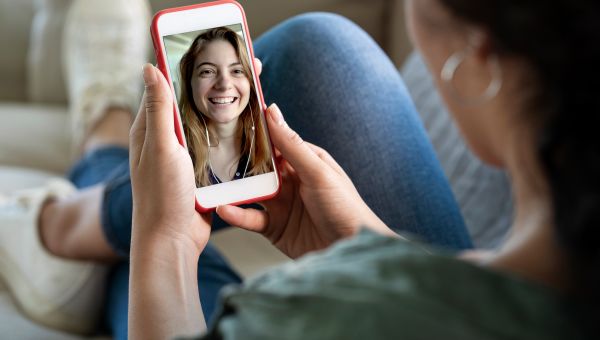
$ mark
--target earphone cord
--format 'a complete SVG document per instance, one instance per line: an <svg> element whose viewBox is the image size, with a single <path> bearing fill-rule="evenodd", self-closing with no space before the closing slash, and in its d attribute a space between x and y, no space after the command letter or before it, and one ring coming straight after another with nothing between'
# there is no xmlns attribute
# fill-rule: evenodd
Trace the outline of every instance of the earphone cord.
<svg viewBox="0 0 600 340"><path fill-rule="evenodd" d="M255 131L255 124L252 112L251 114L252 124L252 134L251 141L250 150L246 164L242 178L245 178L246 174L249 164L254 148L254 141L256 132Z"/></svg>
<svg viewBox="0 0 600 340"><path fill-rule="evenodd" d="M207 140L208 154L208 161L211 174L214 179L218 184L223 182L216 176L211 163L210 158L210 139L206 122L201 114L200 115L204 123L205 127L205 131ZM255 136L256 132L255 131L255 124L253 114L251 114L252 124L252 134L249 154L244 170L242 178L245 178L250 161L253 151Z"/></svg>

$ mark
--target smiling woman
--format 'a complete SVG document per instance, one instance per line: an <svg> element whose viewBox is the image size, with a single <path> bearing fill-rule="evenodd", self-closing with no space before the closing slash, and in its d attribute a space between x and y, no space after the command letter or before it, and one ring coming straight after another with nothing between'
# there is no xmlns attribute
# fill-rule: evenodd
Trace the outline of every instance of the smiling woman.
<svg viewBox="0 0 600 340"><path fill-rule="evenodd" d="M219 27L203 32L195 38L179 63L179 75L181 79L179 107L183 122L186 141L194 163L197 186L201 187L270 172L273 170L265 129L261 123L260 108L247 52L242 38L232 29L225 27Z"/></svg>

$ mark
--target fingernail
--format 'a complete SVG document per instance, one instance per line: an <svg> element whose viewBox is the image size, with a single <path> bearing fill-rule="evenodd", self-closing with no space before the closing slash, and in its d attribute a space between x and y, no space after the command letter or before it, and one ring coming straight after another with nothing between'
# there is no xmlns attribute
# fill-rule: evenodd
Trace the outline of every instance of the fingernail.
<svg viewBox="0 0 600 340"><path fill-rule="evenodd" d="M281 126L285 125L285 121L281 112L277 105L278 104L273 103L269 108L269 113L272 120L277 124Z"/></svg>
<svg viewBox="0 0 600 340"><path fill-rule="evenodd" d="M146 63L143 67L143 76L144 82L146 86L154 84L156 80L156 74L154 69L155 69L153 65L149 63Z"/></svg>

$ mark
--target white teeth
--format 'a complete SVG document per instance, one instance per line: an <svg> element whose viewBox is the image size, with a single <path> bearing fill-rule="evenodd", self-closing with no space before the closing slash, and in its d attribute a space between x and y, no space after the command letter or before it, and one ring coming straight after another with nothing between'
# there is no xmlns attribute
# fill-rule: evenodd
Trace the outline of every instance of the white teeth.
<svg viewBox="0 0 600 340"><path fill-rule="evenodd" d="M212 103L217 104L230 104L234 102L236 98L237 97L220 97L218 98L211 98L209 99Z"/></svg>

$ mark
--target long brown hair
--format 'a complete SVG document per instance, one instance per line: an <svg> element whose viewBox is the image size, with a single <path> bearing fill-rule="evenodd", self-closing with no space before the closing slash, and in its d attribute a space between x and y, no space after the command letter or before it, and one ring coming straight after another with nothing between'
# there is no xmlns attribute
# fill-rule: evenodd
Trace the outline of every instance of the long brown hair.
<svg viewBox="0 0 600 340"><path fill-rule="evenodd" d="M204 124L210 124L210 119L204 114L206 118L202 118L203 113L199 111L193 100L193 92L191 82L193 76L195 59L210 42L220 40L229 42L234 48L241 64L245 75L250 84L250 97L248 105L239 116L237 128L243 139L241 154L250 156L250 161L246 175L256 175L271 172L273 168L267 136L260 114L260 107L255 86L253 82L249 57L243 41L234 31L226 27L218 27L207 31L199 35L193 42L180 61L179 68L181 79L181 96L179 107L181 113L188 149L194 164L196 182L199 187L206 186L211 184L209 176L210 171L208 142L205 131L209 128ZM218 140L216 136L210 136L211 140ZM250 141L255 133L254 143ZM252 132L253 119L255 128ZM251 151L251 144L255 144Z"/></svg>

